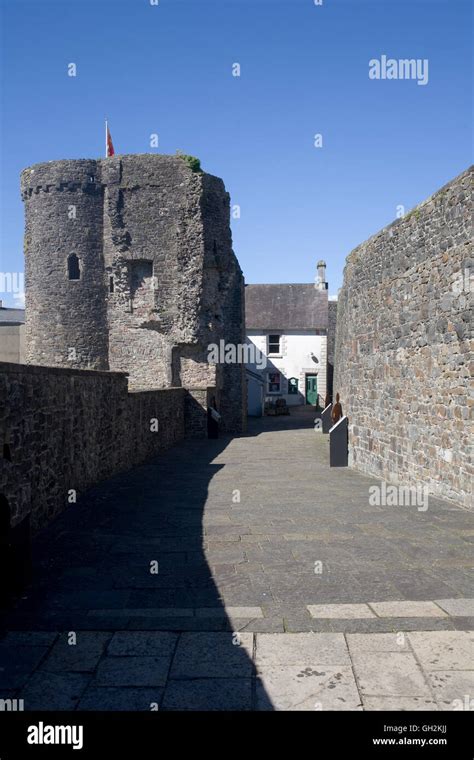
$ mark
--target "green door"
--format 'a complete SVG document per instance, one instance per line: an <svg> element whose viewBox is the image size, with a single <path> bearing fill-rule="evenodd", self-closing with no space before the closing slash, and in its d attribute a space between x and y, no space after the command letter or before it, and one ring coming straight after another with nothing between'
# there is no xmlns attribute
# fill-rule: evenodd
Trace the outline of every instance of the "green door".
<svg viewBox="0 0 474 760"><path fill-rule="evenodd" d="M306 375L306 403L311 405L316 406L317 402L317 375Z"/></svg>

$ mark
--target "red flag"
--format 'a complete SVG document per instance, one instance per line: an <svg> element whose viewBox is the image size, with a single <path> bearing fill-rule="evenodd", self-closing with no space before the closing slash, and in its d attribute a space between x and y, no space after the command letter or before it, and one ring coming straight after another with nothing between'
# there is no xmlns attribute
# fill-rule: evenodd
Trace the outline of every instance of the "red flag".
<svg viewBox="0 0 474 760"><path fill-rule="evenodd" d="M108 124L106 121L106 157L110 157L114 155L115 152L111 136L108 128Z"/></svg>

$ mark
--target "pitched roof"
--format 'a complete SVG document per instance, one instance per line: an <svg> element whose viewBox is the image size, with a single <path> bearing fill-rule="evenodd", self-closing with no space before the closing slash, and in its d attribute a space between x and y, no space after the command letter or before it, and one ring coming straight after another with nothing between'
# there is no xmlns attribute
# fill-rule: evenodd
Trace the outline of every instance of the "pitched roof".
<svg viewBox="0 0 474 760"><path fill-rule="evenodd" d="M23 324L25 321L25 313L24 309L11 308L7 307L0 307L0 324L10 324L14 325Z"/></svg>
<svg viewBox="0 0 474 760"><path fill-rule="evenodd" d="M265 284L245 285L245 308L246 328L251 329L328 329L328 291L316 289L314 283L307 284Z"/></svg>

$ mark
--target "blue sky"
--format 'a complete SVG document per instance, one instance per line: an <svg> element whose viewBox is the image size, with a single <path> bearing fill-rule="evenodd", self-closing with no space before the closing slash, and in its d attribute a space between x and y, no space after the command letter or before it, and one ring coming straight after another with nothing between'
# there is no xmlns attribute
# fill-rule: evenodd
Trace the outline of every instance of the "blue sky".
<svg viewBox="0 0 474 760"><path fill-rule="evenodd" d="M317 7L312 0L160 0L156 7L147 0L2 0L1 116L2 146L0 272L23 272L23 211L19 193L19 173L25 166L45 160L103 156L103 118L107 115L117 153L174 152L178 149L200 157L204 170L222 177L234 203L241 206L241 218L232 222L234 246L247 282L306 282L313 280L317 260L324 257L332 295L341 286L344 261L350 250L395 218L399 204L409 210L471 164L472 94L470 49L471 3L467 0L325 0ZM370 80L369 61L384 54L393 59L412 58L429 60L429 82L424 87L411 80ZM66 69L71 61L77 65L77 77L69 77ZM150 149L151 133L159 134L159 149ZM323 148L314 147L314 134L323 134ZM232 77L232 64L241 65L241 77ZM6 303L13 304L14 294L0 294Z"/></svg>

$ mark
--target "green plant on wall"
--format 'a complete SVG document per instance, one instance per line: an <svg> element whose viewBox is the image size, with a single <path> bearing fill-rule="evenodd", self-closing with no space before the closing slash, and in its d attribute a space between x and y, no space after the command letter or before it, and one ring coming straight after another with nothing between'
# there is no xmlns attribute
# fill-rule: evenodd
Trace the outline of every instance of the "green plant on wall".
<svg viewBox="0 0 474 760"><path fill-rule="evenodd" d="M200 161L197 157L182 153L180 150L176 150L176 155L187 163L190 168L193 172L202 172Z"/></svg>

